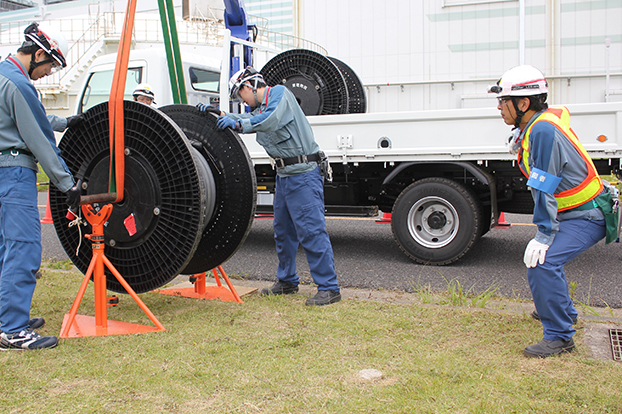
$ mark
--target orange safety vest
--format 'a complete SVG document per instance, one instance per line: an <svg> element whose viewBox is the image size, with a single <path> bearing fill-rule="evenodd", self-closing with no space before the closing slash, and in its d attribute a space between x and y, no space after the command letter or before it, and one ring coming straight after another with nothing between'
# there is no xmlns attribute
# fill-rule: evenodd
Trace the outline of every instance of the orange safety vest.
<svg viewBox="0 0 622 414"><path fill-rule="evenodd" d="M529 159L529 136L531 130L536 123L544 121L552 124L570 141L581 156L586 165L588 174L584 181L575 187L561 192L555 195L558 205L558 211L565 211L579 206L593 199L603 191L604 186L589 155L582 145L574 132L570 127L570 115L567 107L560 107L558 108L550 108L541 114L527 129L521 141L521 147L518 154L518 160L519 166L524 175L529 178L530 174Z"/></svg>

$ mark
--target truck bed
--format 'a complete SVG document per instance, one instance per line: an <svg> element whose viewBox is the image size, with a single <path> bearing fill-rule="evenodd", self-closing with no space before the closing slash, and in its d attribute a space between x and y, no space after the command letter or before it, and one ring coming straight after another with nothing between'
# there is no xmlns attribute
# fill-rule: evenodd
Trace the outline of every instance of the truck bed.
<svg viewBox="0 0 622 414"><path fill-rule="evenodd" d="M355 163L378 162L435 161L481 161L514 159L513 155L509 154L505 144L512 128L504 124L496 107L452 110L432 110L408 112L373 113L314 116L308 117L319 145L329 157L331 162L350 162ZM622 154L622 103L568 104L571 117L571 126L593 159L619 158ZM269 164L269 159L262 147L255 142L254 134L242 135L255 164ZM603 143L598 140L600 135L607 137Z"/></svg>

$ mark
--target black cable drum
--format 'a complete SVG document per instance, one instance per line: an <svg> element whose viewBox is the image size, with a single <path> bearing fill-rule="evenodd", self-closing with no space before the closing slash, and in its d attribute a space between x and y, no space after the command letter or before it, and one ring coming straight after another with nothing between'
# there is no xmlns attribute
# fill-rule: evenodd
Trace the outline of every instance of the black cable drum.
<svg viewBox="0 0 622 414"><path fill-rule="evenodd" d="M314 51L303 49L294 49L279 54L268 61L260 71L264 79L269 86L282 84L292 91L305 115L343 114L348 113L348 90L345 79L337 66L328 58Z"/></svg>
<svg viewBox="0 0 622 414"><path fill-rule="evenodd" d="M347 64L333 57L328 57L339 69L343 76L348 90L348 113L365 113L367 105L364 87L358 76Z"/></svg>
<svg viewBox="0 0 622 414"><path fill-rule="evenodd" d="M206 159L216 184L216 192L214 212L204 231L198 247L191 260L181 273L192 274L212 269L228 260L239 248L247 237L253 223L256 206L256 193L257 183L254 168L249 153L240 137L232 129L219 130L216 126L217 116L211 113L199 111L196 107L187 105L169 105L159 109L167 115L180 127L187 137Z"/></svg>
<svg viewBox="0 0 622 414"><path fill-rule="evenodd" d="M124 101L125 156L125 190L122 202L115 204L108 222L104 228L106 256L129 284L138 293L146 292L166 284L179 274L190 262L200 242L205 226L214 213L208 209L208 198L215 194L214 181L209 168L198 166L202 156L191 145L179 127L163 113L152 107L132 101ZM62 155L72 173L87 184L86 195L108 193L110 158L108 103L102 103L85 112L85 120L80 126L67 130L59 144ZM68 227L64 194L50 185L50 210L58 237L69 258L84 274L87 270L92 256L91 243L83 241L76 226ZM125 294L125 289L107 269L107 289ZM127 220L134 223L136 233L132 235L127 224ZM92 232L91 226L81 226L82 235ZM77 256L76 249L82 240Z"/></svg>
<svg viewBox="0 0 622 414"><path fill-rule="evenodd" d="M292 91L305 115L320 115L358 113L366 113L366 102L365 91L360 80L354 71L345 63L335 58L325 56L314 51L303 49L292 49L277 55L267 62L260 71L267 84L271 86L282 84Z"/></svg>

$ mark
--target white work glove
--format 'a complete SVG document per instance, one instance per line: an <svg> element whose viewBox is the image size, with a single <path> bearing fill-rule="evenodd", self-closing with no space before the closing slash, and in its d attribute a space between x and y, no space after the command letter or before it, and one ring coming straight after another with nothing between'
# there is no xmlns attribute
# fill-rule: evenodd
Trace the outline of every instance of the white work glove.
<svg viewBox="0 0 622 414"><path fill-rule="evenodd" d="M508 135L506 145L509 153L514 155L518 154L520 147L520 139L519 141L521 130L518 128L516 128Z"/></svg>
<svg viewBox="0 0 622 414"><path fill-rule="evenodd" d="M527 246L525 251L524 258L524 262L527 268L531 268L536 267L538 263L543 264L545 260L546 253L549 247L548 245L542 243L532 239Z"/></svg>

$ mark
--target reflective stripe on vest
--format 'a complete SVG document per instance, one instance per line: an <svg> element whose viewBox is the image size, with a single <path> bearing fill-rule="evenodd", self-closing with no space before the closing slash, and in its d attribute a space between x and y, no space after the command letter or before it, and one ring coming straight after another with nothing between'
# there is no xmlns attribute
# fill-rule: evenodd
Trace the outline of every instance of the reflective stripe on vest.
<svg viewBox="0 0 622 414"><path fill-rule="evenodd" d="M544 112L529 126L522 139L518 159L519 166L524 175L529 178L530 174L529 159L529 139L530 131L536 123L543 121L551 123L570 141L581 156L585 163L588 174L586 178L582 183L575 187L561 192L555 195L558 205L558 211L568 210L579 206L593 199L601 193L604 188L602 182L590 157L582 145L574 132L570 127L570 114L566 107L550 108Z"/></svg>

